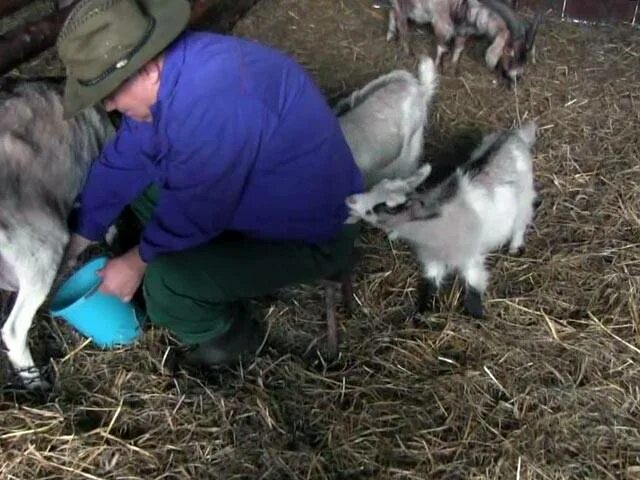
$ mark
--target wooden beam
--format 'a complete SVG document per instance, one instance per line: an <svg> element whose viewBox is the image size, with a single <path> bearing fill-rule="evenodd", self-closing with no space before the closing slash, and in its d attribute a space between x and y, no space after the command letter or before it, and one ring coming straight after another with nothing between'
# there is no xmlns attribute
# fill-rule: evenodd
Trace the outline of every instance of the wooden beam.
<svg viewBox="0 0 640 480"><path fill-rule="evenodd" d="M72 7L72 6L53 13L36 22L31 22L6 33L0 37L0 75L3 75L25 61L34 57L54 44L58 33Z"/></svg>
<svg viewBox="0 0 640 480"><path fill-rule="evenodd" d="M33 2L33 0L4 0L0 2L0 17L3 17L12 13L20 9L28 4Z"/></svg>
<svg viewBox="0 0 640 480"><path fill-rule="evenodd" d="M0 36L0 75L4 75L20 64L36 56L43 51L54 45L58 34L65 20L75 3L51 14L37 21L26 24ZM235 24L250 8L260 0L192 0L192 13L190 19L190 25L194 27L206 27L222 33L230 32Z"/></svg>
<svg viewBox="0 0 640 480"><path fill-rule="evenodd" d="M190 24L194 28L203 27L222 33L230 32L239 19L256 4L260 0L192 0L192 12Z"/></svg>

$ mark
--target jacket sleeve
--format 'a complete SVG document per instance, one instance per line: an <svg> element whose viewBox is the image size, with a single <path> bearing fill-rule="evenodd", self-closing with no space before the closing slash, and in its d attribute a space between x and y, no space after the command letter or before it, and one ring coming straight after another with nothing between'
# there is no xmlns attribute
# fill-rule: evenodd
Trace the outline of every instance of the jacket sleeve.
<svg viewBox="0 0 640 480"><path fill-rule="evenodd" d="M142 259L147 262L163 253L182 250L200 245L209 241L228 227L242 194L245 184L254 164L261 140L264 110L257 102L243 101L230 106L220 101L194 107L188 119L172 130L170 137L172 145L169 158L165 163L165 179L161 186L158 204L142 235L139 251Z"/></svg>
<svg viewBox="0 0 640 480"><path fill-rule="evenodd" d="M87 179L79 197L79 206L72 214L72 227L73 231L88 239L97 241L103 238L108 228L113 224L123 208L137 197L152 181L150 174L144 163L145 157L150 155L150 152L145 152L139 130L147 128L125 118L115 138L106 144L99 157L91 166Z"/></svg>

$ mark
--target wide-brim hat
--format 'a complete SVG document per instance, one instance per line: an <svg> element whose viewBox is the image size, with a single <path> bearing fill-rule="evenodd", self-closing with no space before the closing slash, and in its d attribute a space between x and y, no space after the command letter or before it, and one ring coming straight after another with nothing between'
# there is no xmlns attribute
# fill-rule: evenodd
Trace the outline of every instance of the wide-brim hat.
<svg viewBox="0 0 640 480"><path fill-rule="evenodd" d="M183 31L189 21L190 6L187 0L81 0L71 12L61 30L57 40L58 53L66 68L67 76L64 95L65 118L69 118L83 109L103 100L119 87L126 79L138 71L142 66L161 52Z"/></svg>

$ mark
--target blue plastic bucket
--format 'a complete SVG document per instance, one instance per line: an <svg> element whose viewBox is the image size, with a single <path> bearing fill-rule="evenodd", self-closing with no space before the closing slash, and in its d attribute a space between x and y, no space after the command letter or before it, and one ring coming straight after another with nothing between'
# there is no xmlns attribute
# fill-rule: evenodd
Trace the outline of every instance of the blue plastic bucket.
<svg viewBox="0 0 640 480"><path fill-rule="evenodd" d="M108 348L133 343L140 335L140 325L135 308L129 303L124 302L115 296L104 294L98 291L101 280L96 271L102 268L107 262L107 257L100 257L90 261L75 273L58 289L51 302L50 312L52 316L61 317L81 333L89 338L97 345L103 348Z"/></svg>

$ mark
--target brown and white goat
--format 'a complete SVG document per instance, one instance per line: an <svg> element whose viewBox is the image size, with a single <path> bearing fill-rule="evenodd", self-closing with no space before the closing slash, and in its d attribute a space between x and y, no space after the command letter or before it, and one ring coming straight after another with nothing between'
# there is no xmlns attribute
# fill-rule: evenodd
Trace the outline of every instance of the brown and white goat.
<svg viewBox="0 0 640 480"><path fill-rule="evenodd" d="M391 0L392 6L390 11L387 37L388 41L395 38L397 31L404 46L408 52L408 19L418 23L431 23L437 40L436 66L441 65L443 55L449 51L449 45L453 42L452 64L456 69L466 40L470 36L481 36L489 38L492 43L485 52L485 62L490 69L495 69L507 79L513 82L522 75L528 54L532 51L537 28L541 19L540 13L531 22L518 19L512 8L506 3L500 0Z"/></svg>

